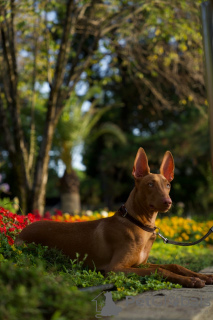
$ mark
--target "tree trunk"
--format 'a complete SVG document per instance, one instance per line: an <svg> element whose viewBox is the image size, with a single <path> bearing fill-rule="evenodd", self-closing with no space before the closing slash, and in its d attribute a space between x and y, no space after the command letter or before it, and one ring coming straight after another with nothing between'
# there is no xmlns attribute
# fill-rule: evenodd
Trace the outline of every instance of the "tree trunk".
<svg viewBox="0 0 213 320"><path fill-rule="evenodd" d="M34 176L31 196L30 202L28 202L29 207L33 210L38 210L42 216L44 212L45 202L46 190L46 186L48 178L48 174L49 154L51 148L54 132L55 127L58 121L59 113L56 116L56 101L57 97L54 91L51 91L49 101L48 100L47 113L45 127L44 131L43 138L36 163L35 174Z"/></svg>
<svg viewBox="0 0 213 320"><path fill-rule="evenodd" d="M79 187L80 183L78 178L77 175L73 169L69 174L66 169L65 172L63 176L60 180L60 184L61 200L62 211L65 213L69 213L73 214L75 213L79 213L80 209L81 209L80 204L80 198Z"/></svg>

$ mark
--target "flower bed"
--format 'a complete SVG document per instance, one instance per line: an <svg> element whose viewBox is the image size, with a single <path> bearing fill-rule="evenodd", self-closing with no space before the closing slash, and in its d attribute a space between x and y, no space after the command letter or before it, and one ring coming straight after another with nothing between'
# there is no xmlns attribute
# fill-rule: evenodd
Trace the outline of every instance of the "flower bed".
<svg viewBox="0 0 213 320"><path fill-rule="evenodd" d="M31 214L29 214L26 216L16 214L9 211L1 207L0 208L0 233L4 234L7 237L9 245L13 245L14 241L14 237L24 228L30 223L34 222L34 221L38 220L35 215Z"/></svg>
<svg viewBox="0 0 213 320"><path fill-rule="evenodd" d="M49 212L44 213L46 214L42 218L36 210L33 214L29 213L28 215L20 215L12 213L0 206L0 233L4 234L7 238L9 244L13 245L15 237L21 230L29 224L36 221L43 220L48 220L70 222L76 222L89 221L112 216L115 212L110 212L102 211L98 212L86 211L79 215L71 215L67 213L63 214L60 210L56 210L54 215L51 216ZM213 226L213 221L201 222L197 222L192 219L185 219L181 217L163 217L161 220L159 217L156 221L156 226L159 226L163 235L168 238L178 241L194 241L200 238L205 234L206 234L210 227ZM211 235L201 244L213 244L213 238ZM161 239L157 239L157 241L162 241Z"/></svg>
<svg viewBox="0 0 213 320"><path fill-rule="evenodd" d="M156 226L160 227L161 231L160 231L164 236L168 238L176 241L191 242L195 241L199 239L205 235L213 225L213 221L212 220L204 222L198 222L192 219L188 219L174 216L175 217L165 217L161 219L157 219L156 222ZM203 245L208 244L213 244L213 235L210 235L206 240L202 242Z"/></svg>

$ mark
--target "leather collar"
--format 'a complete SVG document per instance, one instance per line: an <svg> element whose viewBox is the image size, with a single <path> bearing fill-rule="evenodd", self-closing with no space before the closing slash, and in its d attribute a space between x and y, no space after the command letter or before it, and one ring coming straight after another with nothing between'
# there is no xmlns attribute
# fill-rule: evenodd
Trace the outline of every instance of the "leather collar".
<svg viewBox="0 0 213 320"><path fill-rule="evenodd" d="M156 227L152 228L145 225L141 222L136 219L128 213L126 208L123 204L119 209L118 212L120 216L127 219L145 231L152 233L158 228Z"/></svg>

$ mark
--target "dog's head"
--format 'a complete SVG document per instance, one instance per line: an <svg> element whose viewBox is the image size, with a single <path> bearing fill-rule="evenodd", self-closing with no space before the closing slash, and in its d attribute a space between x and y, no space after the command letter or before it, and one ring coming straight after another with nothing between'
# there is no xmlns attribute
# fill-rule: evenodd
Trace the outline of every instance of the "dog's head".
<svg viewBox="0 0 213 320"><path fill-rule="evenodd" d="M135 179L135 183L137 191L140 199L141 196L141 201L145 202L146 207L151 211L156 211L165 212L169 210L172 204L172 201L169 195L171 186L170 183L174 177L174 162L172 154L168 150L165 154L160 168L160 174L154 174L150 173L150 169L148 165L148 160L145 152L143 148L139 148L135 159L132 173Z"/></svg>

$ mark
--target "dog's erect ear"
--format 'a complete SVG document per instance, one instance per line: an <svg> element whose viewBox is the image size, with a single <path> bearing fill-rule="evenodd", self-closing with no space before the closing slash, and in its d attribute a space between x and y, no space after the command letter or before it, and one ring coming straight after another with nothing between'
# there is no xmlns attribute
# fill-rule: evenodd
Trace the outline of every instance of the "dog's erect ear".
<svg viewBox="0 0 213 320"><path fill-rule="evenodd" d="M170 151L166 151L166 152L163 159L160 169L160 173L170 182L173 180L174 176L174 168L175 168L174 164L174 160L172 155Z"/></svg>
<svg viewBox="0 0 213 320"><path fill-rule="evenodd" d="M148 165L148 162L146 154L143 148L139 148L135 159L132 173L135 178L139 178L143 177L149 173L150 173L150 169Z"/></svg>

